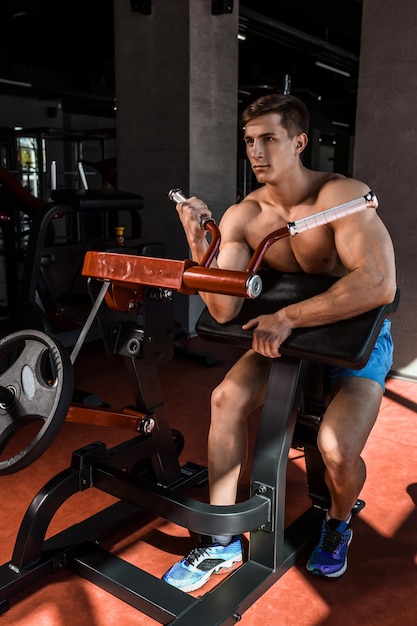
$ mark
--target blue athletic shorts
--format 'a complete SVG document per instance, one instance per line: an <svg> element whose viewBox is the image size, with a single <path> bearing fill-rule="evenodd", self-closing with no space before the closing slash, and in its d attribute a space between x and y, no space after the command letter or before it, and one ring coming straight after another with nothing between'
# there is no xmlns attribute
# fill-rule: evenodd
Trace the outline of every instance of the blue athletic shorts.
<svg viewBox="0 0 417 626"><path fill-rule="evenodd" d="M379 383L385 392L385 380L393 364L393 343L391 335L391 320L385 319L382 327L377 339L373 350L365 366L360 369L352 369L329 365L325 367L325 371L330 380L331 387L338 381L347 377L359 377L371 379Z"/></svg>

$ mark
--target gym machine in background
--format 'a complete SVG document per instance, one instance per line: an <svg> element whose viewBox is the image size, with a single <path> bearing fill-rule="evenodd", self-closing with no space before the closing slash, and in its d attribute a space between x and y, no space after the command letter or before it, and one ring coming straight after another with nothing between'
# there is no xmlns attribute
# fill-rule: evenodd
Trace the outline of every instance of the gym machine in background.
<svg viewBox="0 0 417 626"><path fill-rule="evenodd" d="M73 345L85 320L84 312L89 310L89 299L84 280L80 283L80 273L86 249L118 249L122 251L150 253L149 244L145 252L142 237L142 212L144 201L140 195L110 188L102 189L88 189L86 175L82 163L78 162L77 173L82 183L82 189L56 189L56 162L51 165L51 177L52 187L49 200L45 201L33 195L21 185L12 173L0 167L1 230L0 237L0 269L4 267L0 310L5 326L17 328L35 328L57 335L67 347ZM125 227L126 237L121 245L117 239L116 230L122 223ZM154 245L154 253L161 254L162 244Z"/></svg>

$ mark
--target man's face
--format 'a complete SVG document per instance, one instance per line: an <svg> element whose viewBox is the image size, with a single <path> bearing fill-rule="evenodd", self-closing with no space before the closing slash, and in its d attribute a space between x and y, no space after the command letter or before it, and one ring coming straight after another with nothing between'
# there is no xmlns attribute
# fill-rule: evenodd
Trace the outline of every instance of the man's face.
<svg viewBox="0 0 417 626"><path fill-rule="evenodd" d="M256 118L248 123L245 128L244 139L246 146L246 152L258 182L273 182L278 179L288 171L298 159L295 147L297 143L297 137L289 138L287 131L281 126L281 116L275 113L271 113Z"/></svg>

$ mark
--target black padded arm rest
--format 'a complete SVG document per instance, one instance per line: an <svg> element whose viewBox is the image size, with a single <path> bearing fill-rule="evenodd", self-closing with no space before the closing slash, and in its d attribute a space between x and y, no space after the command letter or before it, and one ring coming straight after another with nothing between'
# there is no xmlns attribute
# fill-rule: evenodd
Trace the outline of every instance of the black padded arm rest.
<svg viewBox="0 0 417 626"><path fill-rule="evenodd" d="M53 190L51 193L52 200L57 204L65 204L70 206L77 211L83 211L96 210L100 211L115 210L142 210L144 202L142 196L134 193L114 190L99 190L94 189L90 190Z"/></svg>
<svg viewBox="0 0 417 626"><path fill-rule="evenodd" d="M380 307L351 319L316 327L294 329L290 336L281 346L280 351L282 355L306 359L356 369L360 369L366 364L385 318L397 309L399 298L399 290L392 304ZM246 321L259 315L272 313L290 304L304 300L327 290L338 278L323 275L307 274L281 274L274 272L260 272L263 284L263 291L257 299L245 300L241 312L231 321L224 324L217 323L205 307L195 327L198 335L207 340L227 343L249 349L252 341L252 331L243 331L241 327Z"/></svg>

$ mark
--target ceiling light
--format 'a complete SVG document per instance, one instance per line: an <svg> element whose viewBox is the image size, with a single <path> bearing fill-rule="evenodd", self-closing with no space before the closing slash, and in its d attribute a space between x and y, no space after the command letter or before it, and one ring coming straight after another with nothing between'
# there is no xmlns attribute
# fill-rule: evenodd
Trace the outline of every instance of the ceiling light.
<svg viewBox="0 0 417 626"><path fill-rule="evenodd" d="M5 79L0 78L0 83L3 83L11 85L25 87L29 88L32 87L31 83L18 81L11 80Z"/></svg>
<svg viewBox="0 0 417 626"><path fill-rule="evenodd" d="M350 73L345 71L326 64L319 61L315 61L315 65L318 67L328 70L346 77L350 77Z"/></svg>

